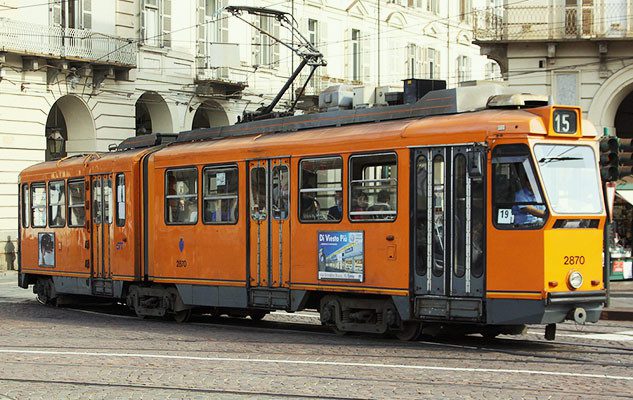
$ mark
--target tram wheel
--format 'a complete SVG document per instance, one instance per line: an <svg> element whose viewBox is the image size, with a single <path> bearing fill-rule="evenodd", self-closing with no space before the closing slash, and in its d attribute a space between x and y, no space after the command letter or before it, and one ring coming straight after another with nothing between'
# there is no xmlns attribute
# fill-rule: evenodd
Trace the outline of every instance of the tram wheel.
<svg viewBox="0 0 633 400"><path fill-rule="evenodd" d="M187 322L190 318L192 313L192 309L186 309L174 313L174 320L178 323L182 323Z"/></svg>
<svg viewBox="0 0 633 400"><path fill-rule="evenodd" d="M250 319L254 321L259 321L263 319L268 313L264 311L250 311L249 314Z"/></svg>
<svg viewBox="0 0 633 400"><path fill-rule="evenodd" d="M348 334L349 333L348 331L340 330L336 325L332 325L331 328L334 333L339 336L343 336Z"/></svg>
<svg viewBox="0 0 633 400"><path fill-rule="evenodd" d="M403 329L399 331L395 332L395 336L402 341L413 341L417 339L420 335L422 331L422 324L418 322L403 322Z"/></svg>

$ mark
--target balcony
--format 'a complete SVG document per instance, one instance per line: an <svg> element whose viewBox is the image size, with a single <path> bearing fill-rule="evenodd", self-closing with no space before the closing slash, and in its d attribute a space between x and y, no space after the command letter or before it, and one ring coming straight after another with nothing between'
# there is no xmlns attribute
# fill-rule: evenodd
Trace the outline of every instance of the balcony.
<svg viewBox="0 0 633 400"><path fill-rule="evenodd" d="M236 94L242 91L247 86L248 72L242 70L239 55L239 45L230 43L207 43L200 49L202 54L196 58L196 77L197 91L199 95L208 95L210 96L219 94L224 95Z"/></svg>
<svg viewBox="0 0 633 400"><path fill-rule="evenodd" d="M633 33L631 19L632 6L626 2L617 3L605 0L598 0L592 5L564 6L538 6L524 5L508 6L505 10L495 9L478 10L474 11L474 20L475 40L479 42L497 41L510 42L516 41L571 40L596 40L633 39Z"/></svg>
<svg viewBox="0 0 633 400"><path fill-rule="evenodd" d="M132 42L125 39L110 36L84 29L65 28L57 26L48 26L32 24L0 17L0 51L40 57L55 58L132 68L136 67L137 61L137 46Z"/></svg>

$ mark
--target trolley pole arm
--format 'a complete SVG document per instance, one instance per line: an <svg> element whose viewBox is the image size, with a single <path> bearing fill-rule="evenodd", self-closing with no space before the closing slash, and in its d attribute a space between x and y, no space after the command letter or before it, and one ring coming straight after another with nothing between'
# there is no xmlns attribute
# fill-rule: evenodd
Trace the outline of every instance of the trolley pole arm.
<svg viewBox="0 0 633 400"><path fill-rule="evenodd" d="M262 114L267 114L271 113L274 108L281 99L285 93L295 80L305 66L308 63L308 59L303 59L297 67L291 76L280 90L276 96L271 103L262 110Z"/></svg>
<svg viewBox="0 0 633 400"><path fill-rule="evenodd" d="M300 94L294 102L288 112L293 112L299 97L304 91L308 83L314 74L316 68L327 64L322 55L298 30L296 21L293 16L285 12L258 7L238 6L229 6L224 9L259 32L271 38L277 43L281 44L296 54L302 59L300 63L269 105L254 112L244 112L241 122L246 122L254 120L270 118L274 116L273 112L274 108L279 102L307 64L312 68L306 81L303 85ZM293 38L298 44L292 45L285 42L243 17L244 12L254 15L274 18L285 28L289 30Z"/></svg>

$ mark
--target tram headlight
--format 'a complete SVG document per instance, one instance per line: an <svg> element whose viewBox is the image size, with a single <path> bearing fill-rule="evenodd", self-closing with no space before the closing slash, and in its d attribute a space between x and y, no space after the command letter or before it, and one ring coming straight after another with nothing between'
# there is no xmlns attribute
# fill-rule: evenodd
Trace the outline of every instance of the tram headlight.
<svg viewBox="0 0 633 400"><path fill-rule="evenodd" d="M572 288L577 289L581 286L583 282L583 278L581 273L576 271L573 271L569 276L568 280L569 284Z"/></svg>

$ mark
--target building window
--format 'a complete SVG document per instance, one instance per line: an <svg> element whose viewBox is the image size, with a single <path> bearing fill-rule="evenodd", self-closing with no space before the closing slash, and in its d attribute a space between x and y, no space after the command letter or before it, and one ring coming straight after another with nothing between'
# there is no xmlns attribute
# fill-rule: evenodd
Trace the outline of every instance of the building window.
<svg viewBox="0 0 633 400"><path fill-rule="evenodd" d="M261 32L257 32L253 37L253 52L255 64L265 68L275 68L279 66L279 43L269 36ZM255 19L255 26L257 26L264 31L268 32L276 38L280 38L280 25L278 21L266 16L261 16Z"/></svg>
<svg viewBox="0 0 633 400"><path fill-rule="evenodd" d="M308 19L307 30L308 36L307 38L310 44L311 43L314 47L318 46L319 39L318 38L319 31L318 30L318 21L313 19Z"/></svg>
<svg viewBox="0 0 633 400"><path fill-rule="evenodd" d="M21 210L22 228L28 228L29 226L29 185L23 183L21 193Z"/></svg>
<svg viewBox="0 0 633 400"><path fill-rule="evenodd" d="M328 158L305 159L300 162L300 181L299 185L300 201L299 213L301 222L313 222L317 221L324 222L337 222L341 220L342 216L342 158L338 157L326 157Z"/></svg>
<svg viewBox="0 0 633 400"><path fill-rule="evenodd" d="M49 222L50 227L64 227L66 223L65 218L66 205L65 182L63 181L55 181L49 183L48 192L49 219L50 223Z"/></svg>
<svg viewBox="0 0 633 400"><path fill-rule="evenodd" d="M471 64L470 59L466 56L458 56L457 61L457 76L458 82L462 82L471 80Z"/></svg>
<svg viewBox="0 0 633 400"><path fill-rule="evenodd" d="M357 221L369 220L374 221L391 221L395 219L397 212L397 159L394 153L355 156L350 157L350 219Z"/></svg>
<svg viewBox="0 0 633 400"><path fill-rule="evenodd" d="M357 81L361 81L361 47L360 30L352 29L351 34L351 39L352 63L352 80Z"/></svg>
<svg viewBox="0 0 633 400"><path fill-rule="evenodd" d="M408 0L408 7L422 8L423 6L423 0Z"/></svg>
<svg viewBox="0 0 633 400"><path fill-rule="evenodd" d="M501 80L502 78L501 71L499 66L495 61L490 61L486 64L485 69L485 79L488 80Z"/></svg>
<svg viewBox="0 0 633 400"><path fill-rule="evenodd" d="M200 55L212 56L211 45L214 43L228 43L228 14L222 11L228 4L228 0L198 0L198 39L199 43L198 50Z"/></svg>
<svg viewBox="0 0 633 400"><path fill-rule="evenodd" d="M237 167L210 167L203 170L203 223L208 224L233 224L237 222L238 218L238 171Z"/></svg>
<svg viewBox="0 0 633 400"><path fill-rule="evenodd" d="M438 51L433 48L427 48L426 51L425 72L428 79L440 79L440 65L439 61L440 59L440 55L439 51Z"/></svg>
<svg viewBox="0 0 633 400"><path fill-rule="evenodd" d="M198 173L196 168L185 168L165 171L165 220L167 224L173 224L188 225L196 224L198 219Z"/></svg>
<svg viewBox="0 0 633 400"><path fill-rule="evenodd" d="M427 11L437 14L439 13L439 0L427 0Z"/></svg>
<svg viewBox="0 0 633 400"><path fill-rule="evenodd" d="M125 225L126 213L126 197L125 174L117 174L116 179L116 222L117 226L121 227Z"/></svg>
<svg viewBox="0 0 633 400"><path fill-rule="evenodd" d="M92 29L92 0L58 0L54 1L50 1L50 19L51 25L67 28L86 29Z"/></svg>
<svg viewBox="0 0 633 400"><path fill-rule="evenodd" d="M422 58L422 47L412 43L407 46L407 58L406 62L407 68L407 78L422 78L424 71L424 66Z"/></svg>
<svg viewBox="0 0 633 400"><path fill-rule="evenodd" d="M151 46L171 47L171 0L142 0L141 34L144 44Z"/></svg>
<svg viewBox="0 0 633 400"><path fill-rule="evenodd" d="M36 183L31 185L31 219L33 227L46 227L46 188L44 183Z"/></svg>
<svg viewBox="0 0 633 400"><path fill-rule="evenodd" d="M85 185L83 181L70 181L68 184L68 198L69 202L68 207L68 225L71 227L83 227L85 224Z"/></svg>

